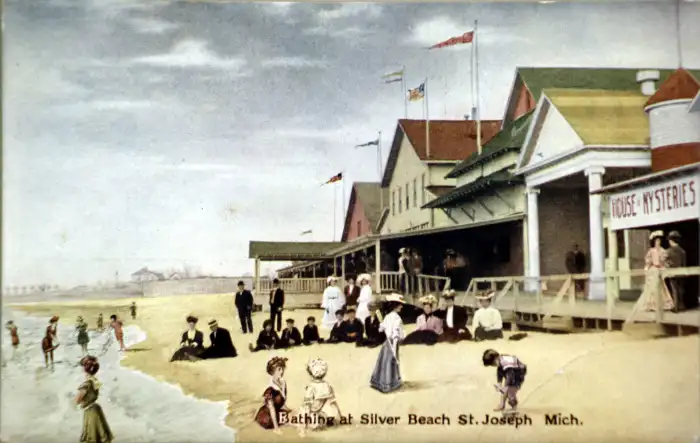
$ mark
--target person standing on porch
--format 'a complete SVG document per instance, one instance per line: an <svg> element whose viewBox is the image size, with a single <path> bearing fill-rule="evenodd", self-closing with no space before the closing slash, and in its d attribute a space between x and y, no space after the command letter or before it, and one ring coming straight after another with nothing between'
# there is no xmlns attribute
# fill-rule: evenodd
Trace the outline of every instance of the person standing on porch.
<svg viewBox="0 0 700 443"><path fill-rule="evenodd" d="M669 248L666 250L668 258L668 268L679 268L686 267L686 254L682 247L679 244L681 237L677 231L671 231L668 235ZM677 312L685 309L683 283L683 277L672 277L668 279L671 292L675 305L675 311Z"/></svg>
<svg viewBox="0 0 700 443"><path fill-rule="evenodd" d="M569 274L580 274L585 273L586 265L586 258L584 253L580 249L578 243L573 243L571 250L566 253L565 262L566 269ZM577 292L581 292L585 291L585 285L584 280L578 279L575 282L575 287Z"/></svg>
<svg viewBox="0 0 700 443"><path fill-rule="evenodd" d="M410 257L407 248L400 248L399 253L398 268L400 284L400 289L403 294L407 294L410 290L410 278L412 269L411 268Z"/></svg>
<svg viewBox="0 0 700 443"><path fill-rule="evenodd" d="M666 250L662 247L661 243L664 236L663 231L653 231L650 236L651 246L646 255L645 260L645 282L643 291L641 296L645 305L646 311L656 311L657 307L657 300L659 288L663 291L661 295L664 310L670 310L674 309L673 300L665 283L661 278L660 273L662 269L666 268L668 259Z"/></svg>
<svg viewBox="0 0 700 443"><path fill-rule="evenodd" d="M358 298L359 300L361 288L355 284L355 280L350 276L347 280L347 284L344 289L344 293L346 301L346 305L345 308L357 308ZM361 283L358 276L358 284L362 284Z"/></svg>
<svg viewBox="0 0 700 443"><path fill-rule="evenodd" d="M284 292L280 287L280 281L276 277L273 281L273 287L270 293L269 299L270 311L270 319L273 323L273 327L274 329L276 319L276 328L277 332L280 332L282 328L282 313L285 300L285 296Z"/></svg>
<svg viewBox="0 0 700 443"><path fill-rule="evenodd" d="M413 282L413 287L414 295L418 293L419 277L422 271L423 265L422 257L421 257L416 249L411 249L412 278Z"/></svg>

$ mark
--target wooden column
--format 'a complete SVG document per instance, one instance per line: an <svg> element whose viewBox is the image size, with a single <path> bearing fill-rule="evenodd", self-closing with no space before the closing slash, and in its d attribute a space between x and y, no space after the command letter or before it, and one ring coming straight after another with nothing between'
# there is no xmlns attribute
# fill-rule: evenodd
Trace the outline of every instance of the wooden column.
<svg viewBox="0 0 700 443"><path fill-rule="evenodd" d="M382 291L381 284L381 257L380 244L380 240L377 239L375 243L375 286L375 290L377 294L381 295Z"/></svg>
<svg viewBox="0 0 700 443"><path fill-rule="evenodd" d="M345 275L345 255L342 255L341 258L341 273L343 283L346 280ZM342 288L342 285L341 286Z"/></svg>
<svg viewBox="0 0 700 443"><path fill-rule="evenodd" d="M312 278L316 279L316 270L317 264L313 264L312 269Z"/></svg>
<svg viewBox="0 0 700 443"><path fill-rule="evenodd" d="M254 279L255 277L255 295L259 297L258 302L263 299L262 298L261 284L260 273L260 259L256 257L255 260Z"/></svg>
<svg viewBox="0 0 700 443"><path fill-rule="evenodd" d="M606 292L607 322L607 330L612 331L612 318L615 302L619 297L620 283L620 279L618 275L613 277L606 278ZM608 228L607 233L609 257L608 258L608 267L607 271L613 274L618 271L619 255L617 239L617 232Z"/></svg>

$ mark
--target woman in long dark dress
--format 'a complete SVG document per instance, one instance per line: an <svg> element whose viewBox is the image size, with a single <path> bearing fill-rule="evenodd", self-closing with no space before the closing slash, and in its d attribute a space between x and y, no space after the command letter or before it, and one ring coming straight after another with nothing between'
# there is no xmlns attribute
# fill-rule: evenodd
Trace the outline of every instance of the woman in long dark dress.
<svg viewBox="0 0 700 443"><path fill-rule="evenodd" d="M443 322L438 316L434 315L433 308L437 303L437 299L432 295L428 295L421 298L424 312L418 317L416 330L406 336L402 343L404 345L418 344L433 345L437 342L440 335L443 331Z"/></svg>
<svg viewBox="0 0 700 443"><path fill-rule="evenodd" d="M276 433L280 433L280 412L292 412L286 405L287 393L287 388L286 383L283 377L286 366L287 358L279 357L274 357L267 362L266 371L271 376L269 384L263 393L264 403L259 409L255 417L256 422L265 429L273 429Z"/></svg>
<svg viewBox="0 0 700 443"><path fill-rule="evenodd" d="M399 342L404 339L403 323L399 314L404 303L402 294L390 294L386 299L391 310L384 318L380 325L379 331L386 333L386 340L382 346L370 380L371 387L383 393L388 393L399 389L402 383L399 365Z"/></svg>
<svg viewBox="0 0 700 443"><path fill-rule="evenodd" d="M192 316L188 316L186 320L188 325L188 330L183 333L181 339L180 347L173 355L170 361L181 361L190 360L190 361L199 359L204 350L203 341L204 337L202 332L195 328L199 318Z"/></svg>
<svg viewBox="0 0 700 443"><path fill-rule="evenodd" d="M81 406L84 411L83 425L80 440L81 443L108 443L112 441L114 437L104 415L103 411L97 401L99 394L99 390L102 385L95 377L99 369L99 364L97 358L92 356L85 356L80 362L86 375L86 380L80 385L78 394L75 400L77 405Z"/></svg>
<svg viewBox="0 0 700 443"><path fill-rule="evenodd" d="M54 362L54 350L60 345L58 341L57 334L57 327L59 319L59 316L55 316L50 319L49 324L46 329L45 335L42 341L42 349L44 354L45 364L48 369L49 365L49 359L53 368Z"/></svg>
<svg viewBox="0 0 700 443"><path fill-rule="evenodd" d="M84 320L82 316L78 316L76 322L77 341L81 348L84 357L88 354L88 346L90 339L88 333L88 325Z"/></svg>

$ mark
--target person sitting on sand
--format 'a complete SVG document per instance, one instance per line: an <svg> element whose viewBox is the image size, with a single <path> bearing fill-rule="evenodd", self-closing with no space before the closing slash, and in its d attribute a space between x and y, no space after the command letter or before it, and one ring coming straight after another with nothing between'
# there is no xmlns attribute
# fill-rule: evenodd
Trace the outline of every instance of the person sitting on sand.
<svg viewBox="0 0 700 443"><path fill-rule="evenodd" d="M525 380L527 369L526 365L519 360L518 357L511 355L502 355L492 349L488 349L483 354L482 359L484 366L493 366L497 367L497 383L495 387L501 395L500 403L493 411L504 411L506 399L511 407L511 412L515 412L518 404L517 394Z"/></svg>
<svg viewBox="0 0 700 443"><path fill-rule="evenodd" d="M237 356L237 352L232 342L230 332L226 329L219 326L217 320L211 319L208 324L211 332L210 335L210 341L211 345L201 354L201 358L205 359L232 358Z"/></svg>
<svg viewBox="0 0 700 443"><path fill-rule="evenodd" d="M364 331L364 327L362 321L356 317L356 313L355 309L349 308L346 313L346 317L344 321L344 341L350 343L355 343L358 345L360 345L363 338Z"/></svg>
<svg viewBox="0 0 700 443"><path fill-rule="evenodd" d="M87 355L88 351L88 346L90 339L88 333L88 325L84 320L82 316L78 316L76 322L77 341L81 348L83 355Z"/></svg>
<svg viewBox="0 0 700 443"><path fill-rule="evenodd" d="M402 343L403 345L420 344L433 345L438 342L439 337L443 332L443 321L433 313L433 307L437 304L437 300L434 295L429 294L421 298L420 302L423 306L424 313L418 317L417 322L416 330L406 336Z"/></svg>
<svg viewBox="0 0 700 443"><path fill-rule="evenodd" d="M346 324L344 320L344 311L341 309L335 312L336 321L330 333L329 339L325 343L337 343L346 341L346 333L345 335Z"/></svg>
<svg viewBox="0 0 700 443"><path fill-rule="evenodd" d="M173 355L170 361L179 361L190 360L190 361L198 359L204 351L204 337L202 331L196 329L198 318L190 315L186 319L189 328L182 334L180 347Z"/></svg>
<svg viewBox="0 0 700 443"><path fill-rule="evenodd" d="M97 320L96 325L97 330L101 332L104 330L104 324L103 315L101 312L98 316Z"/></svg>
<svg viewBox="0 0 700 443"><path fill-rule="evenodd" d="M318 328L315 323L315 317L311 316L307 318L307 324L303 330L303 338L302 340L304 345L309 345L317 343L323 343L323 339L320 337L319 333Z"/></svg>
<svg viewBox="0 0 700 443"><path fill-rule="evenodd" d="M276 345L279 340L279 336L278 336L276 331L273 330L273 324L272 320L268 319L263 322L263 326L261 331L258 336L255 347L251 344L249 344L249 348L251 352L255 352L263 350L270 350L275 349Z"/></svg>
<svg viewBox="0 0 700 443"><path fill-rule="evenodd" d="M361 346L373 348L374 347L382 345L386 340L385 333L380 331L380 326L382 319L378 303L374 302L371 302L368 307L371 315L365 319L364 325L365 337L361 342Z"/></svg>
<svg viewBox="0 0 700 443"><path fill-rule="evenodd" d="M49 320L49 324L46 329L44 338L42 340L42 349L44 353L45 363L46 367L49 368L49 360L50 358L51 367L54 368L54 350L60 346L57 336L57 327L59 319L58 316L54 316Z"/></svg>
<svg viewBox="0 0 700 443"><path fill-rule="evenodd" d="M120 351L124 351L126 350L123 339L123 322L117 318L117 315L110 315L110 327L113 331L116 339L119 343L120 347Z"/></svg>
<svg viewBox="0 0 700 443"><path fill-rule="evenodd" d="M284 412L288 413L292 411L286 406L287 396L287 388L286 383L283 377L286 367L287 358L279 357L274 357L267 362L266 371L270 376L270 380L267 387L263 393L264 403L259 409L255 417L256 422L265 429L273 429L276 433L280 433L280 413Z"/></svg>
<svg viewBox="0 0 700 443"><path fill-rule="evenodd" d="M440 317L443 321L443 333L438 340L451 343L455 343L464 340L471 340L471 335L467 327L468 315L466 309L462 306L455 306L455 296L456 292L453 290L448 290L443 293L443 298L445 302L445 308L437 311L436 315Z"/></svg>
<svg viewBox="0 0 700 443"><path fill-rule="evenodd" d="M327 427L338 425L341 416L341 412L332 387L324 379L328 371L328 364L324 361L320 359L311 360L307 365L307 371L311 378L310 384L306 386L302 405L297 414L300 425L300 433L303 437L305 430L321 430Z"/></svg>
<svg viewBox="0 0 700 443"><path fill-rule="evenodd" d="M475 341L503 339L503 332L502 317L499 311L491 305L495 292L490 292L485 295L476 297L481 307L475 313L472 321L473 335Z"/></svg>
<svg viewBox="0 0 700 443"><path fill-rule="evenodd" d="M90 356L86 356L81 359L80 363L85 374L85 381L79 386L77 395L74 402L84 410L82 432L79 442L94 443L110 443L114 438L101 407L97 402L102 383L94 377L99 370L100 366L96 357Z"/></svg>
<svg viewBox="0 0 700 443"><path fill-rule="evenodd" d="M278 340L276 348L288 348L296 346L301 345L302 338L300 333L298 329L294 326L294 320L290 318L286 320L286 327L283 331L279 341Z"/></svg>

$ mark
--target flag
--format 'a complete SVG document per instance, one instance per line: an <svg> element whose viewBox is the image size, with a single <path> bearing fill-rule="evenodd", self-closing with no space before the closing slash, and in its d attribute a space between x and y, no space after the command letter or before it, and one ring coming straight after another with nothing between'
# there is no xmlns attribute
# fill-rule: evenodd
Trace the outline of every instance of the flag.
<svg viewBox="0 0 700 443"><path fill-rule="evenodd" d="M362 144L354 146L357 148L359 147L378 146L379 144L379 139L372 141Z"/></svg>
<svg viewBox="0 0 700 443"><path fill-rule="evenodd" d="M303 236L304 235L311 234L314 232L311 230L307 230L300 233L302 234L299 234Z"/></svg>
<svg viewBox="0 0 700 443"><path fill-rule="evenodd" d="M474 36L474 31L469 31L460 36L451 38L442 42L435 44L428 49L433 49L447 47L462 44L472 43Z"/></svg>
<svg viewBox="0 0 700 443"><path fill-rule="evenodd" d="M334 176L329 179L328 181L321 185L322 186L326 184L329 184L337 182L342 180L343 177L342 172Z"/></svg>
<svg viewBox="0 0 700 443"><path fill-rule="evenodd" d="M403 81L403 78L395 78L397 79L387 80L384 82L387 84L392 83L399 82Z"/></svg>
<svg viewBox="0 0 700 443"><path fill-rule="evenodd" d="M424 98L425 92L425 82L418 87L413 89L409 89L408 91L409 97L409 101L414 101L419 100Z"/></svg>
<svg viewBox="0 0 700 443"><path fill-rule="evenodd" d="M385 75L381 78L386 79L392 77L403 77L404 71L402 68L400 71L396 71Z"/></svg>

